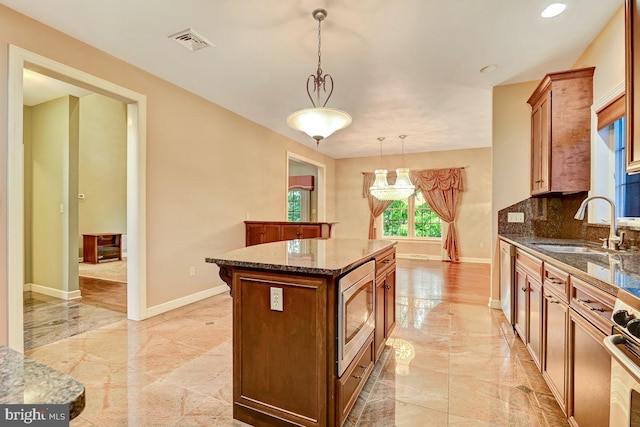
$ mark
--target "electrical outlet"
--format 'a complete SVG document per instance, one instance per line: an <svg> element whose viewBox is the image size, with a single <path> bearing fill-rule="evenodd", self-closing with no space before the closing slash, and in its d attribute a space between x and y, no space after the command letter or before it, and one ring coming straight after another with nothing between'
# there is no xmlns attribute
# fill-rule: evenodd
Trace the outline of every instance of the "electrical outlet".
<svg viewBox="0 0 640 427"><path fill-rule="evenodd" d="M524 223L524 213L522 212L509 212L508 215L508 222L511 223Z"/></svg>
<svg viewBox="0 0 640 427"><path fill-rule="evenodd" d="M196 268L193 266L191 266L189 271L189 275L192 277L196 275Z"/></svg>
<svg viewBox="0 0 640 427"><path fill-rule="evenodd" d="M483 249L484 248L484 244L482 241L479 245L480 249Z"/></svg>
<svg viewBox="0 0 640 427"><path fill-rule="evenodd" d="M270 309L274 311L283 311L283 288L270 287Z"/></svg>

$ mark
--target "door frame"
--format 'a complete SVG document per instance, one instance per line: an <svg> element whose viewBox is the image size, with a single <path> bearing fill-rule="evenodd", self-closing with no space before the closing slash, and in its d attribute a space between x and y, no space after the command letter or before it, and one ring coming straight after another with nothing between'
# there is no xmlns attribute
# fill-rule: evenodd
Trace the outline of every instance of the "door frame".
<svg viewBox="0 0 640 427"><path fill-rule="evenodd" d="M317 221L320 222L326 221L326 165L306 157L297 154L287 150L286 155L286 166L285 175L286 179L285 184L285 195L288 195L289 185L289 160L292 159L296 161L306 163L316 167L318 170L318 183L316 183L318 194L318 202ZM284 215L285 221L288 217L288 198L285 197L285 210Z"/></svg>
<svg viewBox="0 0 640 427"><path fill-rule="evenodd" d="M24 156L23 133L23 70L27 68L37 72L118 100L127 104L127 237L128 241L127 282L127 319L140 320L148 317L146 297L146 106L146 96L79 70L13 45L9 45L8 95L8 141L7 164L7 236L8 344L10 348L22 352L24 348L23 309L24 271ZM69 254L68 247L63 249L65 258L78 254Z"/></svg>

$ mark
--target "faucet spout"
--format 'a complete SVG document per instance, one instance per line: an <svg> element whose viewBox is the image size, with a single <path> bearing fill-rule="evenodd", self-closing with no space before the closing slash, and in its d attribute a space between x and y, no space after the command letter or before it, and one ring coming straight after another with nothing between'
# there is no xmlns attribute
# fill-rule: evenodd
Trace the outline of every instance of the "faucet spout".
<svg viewBox="0 0 640 427"><path fill-rule="evenodd" d="M574 218L578 220L584 220L586 209L588 204L591 200L600 199L607 201L610 206L610 225L608 242L608 248L611 249L617 250L622 243L624 238L624 232L618 235L618 229L615 211L615 204L610 198L600 195L596 195L587 198L583 201L575 215Z"/></svg>

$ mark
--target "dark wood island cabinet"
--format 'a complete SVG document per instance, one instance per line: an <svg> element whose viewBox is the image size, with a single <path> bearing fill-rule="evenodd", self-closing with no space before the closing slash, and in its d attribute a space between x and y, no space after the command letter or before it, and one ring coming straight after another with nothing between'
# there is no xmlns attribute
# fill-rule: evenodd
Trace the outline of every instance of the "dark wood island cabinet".
<svg viewBox="0 0 640 427"><path fill-rule="evenodd" d="M347 239L310 239L278 242L242 248L205 261L220 266L220 277L229 285L233 299L233 412L234 418L256 426L341 426L345 421L374 366L376 360L395 324L395 242L387 241ZM364 306L371 319L371 333L368 328L345 366L340 364L342 337L351 336L349 331L354 319L363 318L358 311ZM344 283L360 270L369 272L355 283L354 288L362 289L349 296ZM359 297L360 301L351 308L359 313L356 317L343 307ZM350 321L341 323L341 317Z"/></svg>

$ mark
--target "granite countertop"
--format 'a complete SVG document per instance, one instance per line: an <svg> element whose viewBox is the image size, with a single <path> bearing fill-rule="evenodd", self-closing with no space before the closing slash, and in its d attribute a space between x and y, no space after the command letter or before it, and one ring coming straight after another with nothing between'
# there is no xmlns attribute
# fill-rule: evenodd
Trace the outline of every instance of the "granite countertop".
<svg viewBox="0 0 640 427"><path fill-rule="evenodd" d="M85 390L83 385L74 379L7 347L0 345L0 396L0 404L69 404L69 416L72 420L81 413L85 405Z"/></svg>
<svg viewBox="0 0 640 427"><path fill-rule="evenodd" d="M374 254L388 249L396 245L396 241L356 239L302 239L276 242L256 245L230 251L216 257L206 258L205 262L226 266L254 268L309 274L315 274L336 276L348 271L362 260L373 258Z"/></svg>
<svg viewBox="0 0 640 427"><path fill-rule="evenodd" d="M544 261L556 266L565 271L590 283L615 297L620 289L640 296L640 252L634 251L613 251L602 249L600 245L585 240L557 239L504 234L500 234L500 238L532 253ZM582 253L561 253L549 251L538 246L542 244L573 245L582 245L592 248L598 252Z"/></svg>

